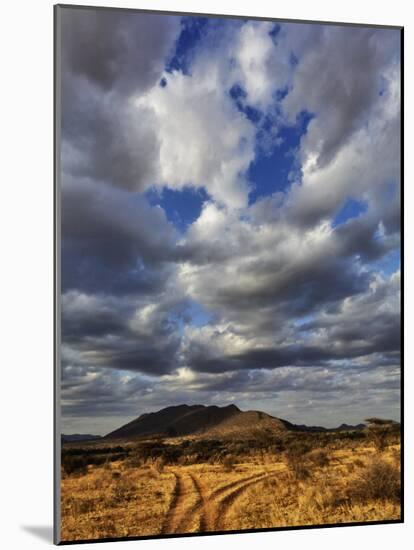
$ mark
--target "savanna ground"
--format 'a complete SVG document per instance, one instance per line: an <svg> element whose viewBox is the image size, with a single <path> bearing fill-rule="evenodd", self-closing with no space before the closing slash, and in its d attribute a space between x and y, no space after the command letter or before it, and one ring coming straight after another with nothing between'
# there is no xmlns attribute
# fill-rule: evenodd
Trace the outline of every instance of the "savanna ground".
<svg viewBox="0 0 414 550"><path fill-rule="evenodd" d="M102 442L65 445L62 452L61 510L61 537L63 541L133 536L145 536L178 533L217 531L389 520L398 520L400 516L400 443L399 428L374 424L361 431L310 433L286 433L278 437L262 435L251 441L234 441L200 440L187 438L155 439L137 442Z"/></svg>

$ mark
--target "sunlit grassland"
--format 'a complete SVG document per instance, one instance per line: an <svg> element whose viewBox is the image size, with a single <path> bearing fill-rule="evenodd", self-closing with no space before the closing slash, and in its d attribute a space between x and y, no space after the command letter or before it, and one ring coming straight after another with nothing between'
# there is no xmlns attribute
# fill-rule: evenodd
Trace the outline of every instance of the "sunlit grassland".
<svg viewBox="0 0 414 550"><path fill-rule="evenodd" d="M66 457L63 461L61 490L62 514L61 532L62 540L75 540L233 530L389 520L398 520L400 516L400 452L399 435L394 434L379 445L368 436L295 434L270 443L222 442L193 441L184 439L147 441L103 448L89 446L82 455L82 448L73 446L66 449Z"/></svg>

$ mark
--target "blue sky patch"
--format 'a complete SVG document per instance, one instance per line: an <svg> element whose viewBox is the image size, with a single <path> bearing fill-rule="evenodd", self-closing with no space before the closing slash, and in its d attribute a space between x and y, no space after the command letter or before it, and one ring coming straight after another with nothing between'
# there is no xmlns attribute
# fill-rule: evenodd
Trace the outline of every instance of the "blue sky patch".
<svg viewBox="0 0 414 550"><path fill-rule="evenodd" d="M399 249L395 249L382 258L378 261L371 265L376 270L380 272L385 276L388 277L394 273L401 268L401 257Z"/></svg>
<svg viewBox="0 0 414 550"><path fill-rule="evenodd" d="M249 203L252 204L262 197L269 196L279 191L285 191L290 187L291 183L289 175L296 167L295 155L293 153L299 146L302 136L306 133L308 125L313 116L304 112L298 118L296 126L287 126L279 130L276 138L280 139L280 143L275 142L271 149L270 154L259 149L255 160L251 165L248 174L249 180L254 182L254 187L249 196ZM274 123L269 118L263 125L265 131L271 129L266 127Z"/></svg>
<svg viewBox="0 0 414 550"><path fill-rule="evenodd" d="M162 207L169 221L181 232L185 232L188 227L199 217L204 202L209 199L209 196L203 188L193 188L189 187L179 190L173 190L165 187L160 191L155 189L151 189L146 192L146 196L149 202L153 206L158 205Z"/></svg>
<svg viewBox="0 0 414 550"><path fill-rule="evenodd" d="M191 325L198 327L205 326L211 320L211 316L206 310L200 303L195 301L196 300L188 299L189 305L187 311L191 317Z"/></svg>
<svg viewBox="0 0 414 550"><path fill-rule="evenodd" d="M167 72L181 71L185 74L189 74L189 55L201 38L207 27L209 22L209 18L189 16L191 17L183 17L181 23L182 29L176 44L175 52L168 62L166 68Z"/></svg>
<svg viewBox="0 0 414 550"><path fill-rule="evenodd" d="M350 198L345 201L345 202L335 216L332 221L332 227L334 228L346 222L351 219L355 218L366 212L367 208L367 203L364 201L357 200Z"/></svg>

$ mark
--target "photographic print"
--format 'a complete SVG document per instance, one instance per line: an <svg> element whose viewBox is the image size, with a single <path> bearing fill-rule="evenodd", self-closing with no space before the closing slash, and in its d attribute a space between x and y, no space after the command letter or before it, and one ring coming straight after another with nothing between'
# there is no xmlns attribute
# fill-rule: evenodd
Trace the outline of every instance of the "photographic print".
<svg viewBox="0 0 414 550"><path fill-rule="evenodd" d="M55 7L56 275L55 478L55 543L66 543L402 521L401 482L401 154L402 28L160 12L64 5Z"/></svg>

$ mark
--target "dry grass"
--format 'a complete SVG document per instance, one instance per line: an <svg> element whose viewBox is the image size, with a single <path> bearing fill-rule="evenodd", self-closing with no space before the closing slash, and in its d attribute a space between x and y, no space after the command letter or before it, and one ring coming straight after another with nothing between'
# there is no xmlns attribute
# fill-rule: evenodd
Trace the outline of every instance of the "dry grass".
<svg viewBox="0 0 414 550"><path fill-rule="evenodd" d="M131 468L121 462L112 464L110 468L102 466L94 467L84 475L67 477L62 480L62 540L76 540L156 534L160 532L160 528L169 506L174 486L174 477L172 473L159 473L156 466L152 467Z"/></svg>
<svg viewBox="0 0 414 550"><path fill-rule="evenodd" d="M400 516L400 475L399 466L390 452L379 454L370 449L366 449L367 463L352 453L332 453L328 464L319 465L319 459L314 463L306 459L301 468L306 468L306 476L297 475L297 467L282 473L278 478L272 493L262 485L258 485L242 496L229 512L227 519L228 528L241 529L323 524L360 522L384 520L397 520ZM364 451L360 450L357 456L364 456Z"/></svg>
<svg viewBox="0 0 414 550"><path fill-rule="evenodd" d="M323 438L313 436L290 438L274 446L255 448L250 445L230 443L225 449L217 443L179 442L175 446L153 443L128 451L122 459L95 464L92 454L89 461L76 458L80 468L73 468L72 459L66 461L67 468L62 479L62 537L63 541L116 537L154 535L158 534L276 527L399 519L400 505L399 443L394 439L379 448L368 438L357 440L327 436Z"/></svg>
<svg viewBox="0 0 414 550"><path fill-rule="evenodd" d="M353 501L368 502L374 500L389 501L399 503L401 496L400 475L400 471L397 465L390 460L382 457L374 457L369 462L350 483L347 489L348 498Z"/></svg>

